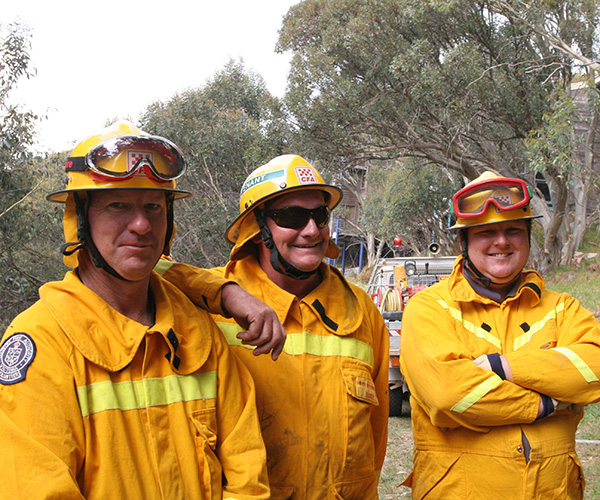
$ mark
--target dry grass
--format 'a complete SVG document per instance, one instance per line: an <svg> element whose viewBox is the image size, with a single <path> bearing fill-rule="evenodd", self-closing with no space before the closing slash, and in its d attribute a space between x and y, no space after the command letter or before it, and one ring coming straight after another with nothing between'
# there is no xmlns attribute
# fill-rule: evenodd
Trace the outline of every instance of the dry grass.
<svg viewBox="0 0 600 500"><path fill-rule="evenodd" d="M388 428L388 444L386 456L380 480L379 489L380 500L388 500L400 498L410 498L411 494L410 488L398 485L409 475L412 468L412 456L413 442L410 418L403 410L403 417L390 417Z"/></svg>

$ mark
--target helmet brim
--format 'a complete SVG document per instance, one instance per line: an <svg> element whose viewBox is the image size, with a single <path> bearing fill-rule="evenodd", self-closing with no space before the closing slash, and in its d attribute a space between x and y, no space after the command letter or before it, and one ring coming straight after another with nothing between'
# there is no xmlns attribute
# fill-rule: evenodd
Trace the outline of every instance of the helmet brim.
<svg viewBox="0 0 600 500"><path fill-rule="evenodd" d="M106 190L137 190L156 191L160 191L173 194L175 199L182 199L192 195L192 193L184 190L164 188L142 187L125 187L127 186L120 187L109 186L105 187L95 187L87 189L86 188L76 189L65 189L53 192L47 195L46 200L61 203L66 203L69 193L78 192L99 191Z"/></svg>
<svg viewBox="0 0 600 500"><path fill-rule="evenodd" d="M514 218L513 219L497 220L472 224L462 224L457 222L452 226L444 230L447 231L453 231L463 229L467 229L473 227L478 227L488 225L514 221L523 220L535 219L543 217L541 214L536 216L532 215L530 216L526 216Z"/></svg>

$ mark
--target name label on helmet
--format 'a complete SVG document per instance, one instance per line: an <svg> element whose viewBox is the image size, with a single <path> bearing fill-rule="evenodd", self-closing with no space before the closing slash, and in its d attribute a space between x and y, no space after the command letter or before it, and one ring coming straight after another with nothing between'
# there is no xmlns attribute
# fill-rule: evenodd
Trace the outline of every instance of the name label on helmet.
<svg viewBox="0 0 600 500"><path fill-rule="evenodd" d="M242 195L249 189L259 184L266 182L270 182L276 179L281 178L285 178L285 170L279 170L263 174L260 174L247 180L243 185L241 189L240 195Z"/></svg>
<svg viewBox="0 0 600 500"><path fill-rule="evenodd" d="M299 184L314 184L319 183L317 179L312 168L308 166L300 166L294 168Z"/></svg>

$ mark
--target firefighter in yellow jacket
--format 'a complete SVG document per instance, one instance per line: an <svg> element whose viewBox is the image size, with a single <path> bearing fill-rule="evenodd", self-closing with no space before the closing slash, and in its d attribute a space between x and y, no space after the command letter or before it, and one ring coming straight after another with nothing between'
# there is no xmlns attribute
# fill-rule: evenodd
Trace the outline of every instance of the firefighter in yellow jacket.
<svg viewBox="0 0 600 500"><path fill-rule="evenodd" d="M178 147L163 138L146 134L127 122L120 122L81 142L67 161L67 189L49 195L51 201L65 202L65 261L72 269L61 282L48 283L40 288L40 300L11 322L0 348L0 459L3 498L118 499L269 499L265 452L256 411L254 386L246 369L237 361L210 315L197 307L181 292L152 270L162 253L168 254L173 234L173 201L189 194L176 188L175 179L183 173L185 164ZM222 280L201 284L215 310L220 310Z"/></svg>
<svg viewBox="0 0 600 500"><path fill-rule="evenodd" d="M412 475L404 484L411 487L414 499L532 499L547 500L582 499L584 487L581 466L575 450L575 434L584 406L600 400L600 325L593 315L568 294L549 291L537 271L524 270L529 255L532 218L529 187L522 180L502 177L487 171L455 194L451 203L458 222L451 228L459 231L462 251L449 278L420 292L410 300L403 315L401 366L411 392L412 422L414 438L414 466Z"/></svg>
<svg viewBox="0 0 600 500"><path fill-rule="evenodd" d="M347 282L338 270L322 261L324 257L336 257L339 251L329 236L330 211L339 203L342 195L340 188L325 183L315 168L299 156L284 154L252 172L242 187L239 216L228 229L227 239L234 244L227 266L217 270L275 309L287 333L284 351L276 362L255 355L250 347L235 337L240 327L223 317L216 320L234 351L251 372L256 384L258 409L267 452L271 499L316 500L372 500L378 498L377 485L386 450L388 410L388 334L381 316L368 295L357 287ZM194 268L175 263L164 276L190 293L195 289Z"/></svg>

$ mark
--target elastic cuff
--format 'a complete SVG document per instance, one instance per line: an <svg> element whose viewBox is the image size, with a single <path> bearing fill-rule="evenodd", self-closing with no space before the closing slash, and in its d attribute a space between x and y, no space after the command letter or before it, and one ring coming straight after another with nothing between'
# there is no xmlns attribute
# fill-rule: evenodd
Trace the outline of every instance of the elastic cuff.
<svg viewBox="0 0 600 500"><path fill-rule="evenodd" d="M492 371L502 378L502 380L506 380L506 376L501 361L500 354L496 353L487 355Z"/></svg>
<svg viewBox="0 0 600 500"><path fill-rule="evenodd" d="M552 400L553 399L548 396L543 394L540 394L540 395L542 399L543 410L541 414L535 419L538 420L542 419L550 415L554 412L554 404Z"/></svg>

